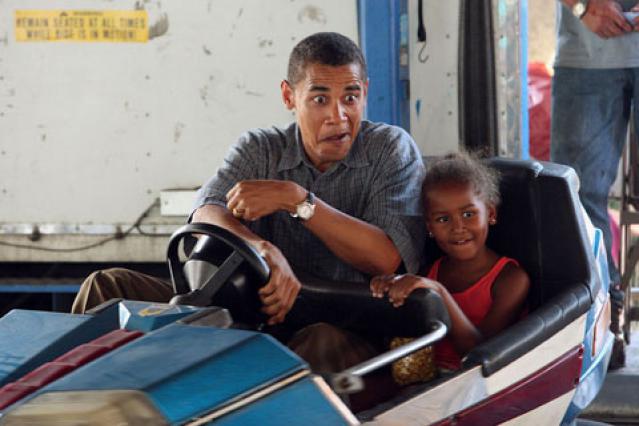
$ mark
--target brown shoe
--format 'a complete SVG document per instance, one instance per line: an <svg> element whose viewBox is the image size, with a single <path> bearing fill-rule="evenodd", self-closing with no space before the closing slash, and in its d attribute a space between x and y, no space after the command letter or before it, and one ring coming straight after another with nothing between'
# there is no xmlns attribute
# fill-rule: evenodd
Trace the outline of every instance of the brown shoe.
<svg viewBox="0 0 639 426"><path fill-rule="evenodd" d="M610 361L608 367L608 371L616 370L625 366L626 362L625 351L625 343L623 337L620 335L616 335L614 339Z"/></svg>

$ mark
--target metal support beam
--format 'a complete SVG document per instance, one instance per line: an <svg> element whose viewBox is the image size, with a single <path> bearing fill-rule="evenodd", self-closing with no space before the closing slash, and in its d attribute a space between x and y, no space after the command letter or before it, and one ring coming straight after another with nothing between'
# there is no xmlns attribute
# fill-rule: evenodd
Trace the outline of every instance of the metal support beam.
<svg viewBox="0 0 639 426"><path fill-rule="evenodd" d="M409 94L407 0L358 0L359 26L360 45L365 55L369 73L369 84L367 118L373 121L381 121L400 126L406 130L410 131Z"/></svg>

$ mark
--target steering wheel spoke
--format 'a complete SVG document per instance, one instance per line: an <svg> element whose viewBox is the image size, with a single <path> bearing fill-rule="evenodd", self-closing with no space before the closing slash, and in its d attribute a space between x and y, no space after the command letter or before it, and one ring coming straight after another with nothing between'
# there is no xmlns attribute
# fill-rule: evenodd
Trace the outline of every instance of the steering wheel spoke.
<svg viewBox="0 0 639 426"><path fill-rule="evenodd" d="M217 292L230 278L233 273L237 271L240 265L244 262L244 258L241 254L234 250L230 256L225 260L219 268L200 288L200 293L204 296L212 299Z"/></svg>

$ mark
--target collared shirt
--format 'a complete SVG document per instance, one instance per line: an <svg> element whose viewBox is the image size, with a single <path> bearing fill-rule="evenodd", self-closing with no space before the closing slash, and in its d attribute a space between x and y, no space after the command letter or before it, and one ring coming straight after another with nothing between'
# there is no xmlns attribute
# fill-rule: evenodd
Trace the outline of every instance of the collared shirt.
<svg viewBox="0 0 639 426"><path fill-rule="evenodd" d="M245 133L231 149L218 171L198 192L195 208L207 204L226 205L226 194L238 181L256 179L271 179L292 181L312 192L323 201L344 213L379 227L388 235L398 249L407 271L417 273L424 243L424 224L422 216L421 187L424 170L422 158L414 141L403 129L386 124L363 121L359 132L347 156L324 172L317 171L306 155L298 128L295 122L286 128L258 129ZM365 281L370 278L333 254L324 243L287 212L279 211L256 221L245 223L254 233L276 245L287 259L294 270L303 271L323 279L341 281Z"/></svg>
<svg viewBox="0 0 639 426"><path fill-rule="evenodd" d="M559 67L597 69L628 68L639 67L639 33L634 31L620 36L606 39L600 37L588 29L581 20L574 16L569 8L558 1L557 10L557 50L554 66ZM616 0L624 11L628 11L633 7L637 0Z"/></svg>

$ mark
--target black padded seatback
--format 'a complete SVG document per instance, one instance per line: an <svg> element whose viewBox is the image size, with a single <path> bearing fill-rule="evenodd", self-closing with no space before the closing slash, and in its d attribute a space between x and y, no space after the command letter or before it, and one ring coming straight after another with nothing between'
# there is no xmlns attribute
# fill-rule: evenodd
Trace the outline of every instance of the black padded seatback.
<svg viewBox="0 0 639 426"><path fill-rule="evenodd" d="M578 178L571 168L552 163L498 158L492 158L487 163L500 172L502 201L498 214L497 224L490 231L487 244L498 253L517 259L532 279L529 300L531 310L539 306L574 284L579 283L586 285L592 294L597 290L598 280L594 280L592 271L593 257L578 198Z"/></svg>
<svg viewBox="0 0 639 426"><path fill-rule="evenodd" d="M501 173L501 187L503 201L498 214L498 224L494 226L489 235L488 245L499 253L517 259L530 276L529 312L526 317L503 332L474 348L463 360L464 367L481 364L484 376L490 375L534 348L580 316L588 311L601 284L595 269L595 262L582 206L578 197L579 181L573 169L554 163L493 158L487 162Z"/></svg>
<svg viewBox="0 0 639 426"><path fill-rule="evenodd" d="M542 239L539 234L541 228L540 223L539 210L536 206L538 197L537 192L537 179L543 167L537 162L523 162L501 161L496 159L488 163L500 172L500 191L502 202L498 209L497 224L490 227L487 245L500 255L511 257L517 260L523 269L527 271L533 282L537 282L540 277L544 275L544 265L542 261ZM540 298L536 291L532 291L529 295L529 303L534 306L538 304Z"/></svg>

